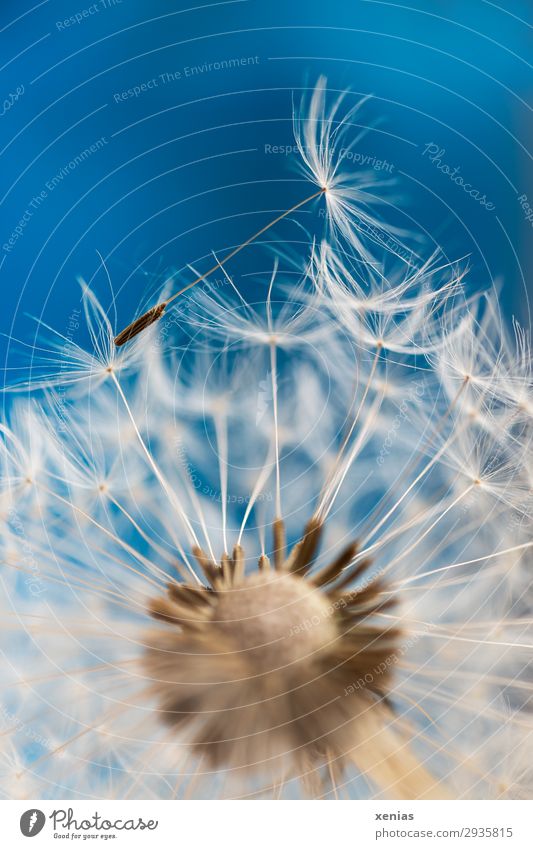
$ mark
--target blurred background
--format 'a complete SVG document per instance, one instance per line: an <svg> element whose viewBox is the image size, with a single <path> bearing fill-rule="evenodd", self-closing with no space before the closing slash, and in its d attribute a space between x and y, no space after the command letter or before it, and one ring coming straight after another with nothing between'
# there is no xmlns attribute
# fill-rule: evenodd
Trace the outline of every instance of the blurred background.
<svg viewBox="0 0 533 849"><path fill-rule="evenodd" d="M221 254L310 192L292 154L292 107L323 73L332 92L349 89L349 106L365 95L374 95L357 120L371 128L356 149L362 156L345 164L354 170L373 159L378 177L398 179L396 202L413 227L421 229L453 259L469 256L471 286L499 285L505 313L530 324L528 293L532 291L533 184L531 163L532 11L531 0L433 0L401 2L374 0L227 0L220 2L153 0L1 0L0 39L2 47L0 288L2 293L0 354L4 368L17 369L22 350L9 337L33 344L37 317L66 335L80 306L79 275L91 283L120 329L142 303L152 303L168 277L191 280L190 264L204 271L212 250ZM255 250L241 254L228 271L260 291L256 276L272 265L268 253ZM263 240L299 245L318 210L305 208ZM85 330L80 324L75 340L83 342ZM102 258L112 280L112 297Z"/></svg>

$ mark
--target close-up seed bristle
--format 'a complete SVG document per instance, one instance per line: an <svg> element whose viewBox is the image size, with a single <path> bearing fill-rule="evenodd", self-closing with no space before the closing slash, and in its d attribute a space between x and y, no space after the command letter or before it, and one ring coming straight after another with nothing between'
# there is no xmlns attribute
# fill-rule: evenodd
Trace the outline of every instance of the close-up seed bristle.
<svg viewBox="0 0 533 849"><path fill-rule="evenodd" d="M146 312L131 323L114 338L114 343L118 348L130 341L156 322L161 318L165 311L167 304L168 303L164 302L153 307Z"/></svg>

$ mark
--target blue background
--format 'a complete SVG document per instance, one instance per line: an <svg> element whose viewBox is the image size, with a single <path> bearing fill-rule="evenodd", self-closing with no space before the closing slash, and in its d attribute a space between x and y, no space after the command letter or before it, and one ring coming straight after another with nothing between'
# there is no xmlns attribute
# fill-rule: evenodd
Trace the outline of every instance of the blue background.
<svg viewBox="0 0 533 849"><path fill-rule="evenodd" d="M159 290L171 271L188 281L188 262L204 270L212 249L222 253L309 192L292 158L265 152L265 145L291 144L291 102L324 73L332 90L350 88L350 105L362 95L374 94L361 119L376 126L360 144L360 151L389 161L401 188L405 212L454 258L470 255L472 286L499 284L505 313L529 324L528 289L531 285L531 227L517 198L525 193L533 206L531 159L531 3L452 0L403 4L371 0L266 2L245 0L203 4L124 0L26 2L2 0L0 15L2 97L24 90L1 117L1 295L2 363L13 369L20 365L20 348L7 341L9 336L32 342L36 315L66 334L72 309L79 308L78 274L88 279L108 307L112 303L97 251L105 258L113 283L119 327L128 322L137 306ZM489 212L434 166L422 152L430 141L444 150L443 158L496 207ZM265 252L244 252L230 269L249 288L262 286L253 277L272 263ZM304 242L309 209L277 228L268 241ZM50 180L100 138L100 146L48 190ZM28 222L10 250L3 247L24 214ZM135 97L121 94L154 79L158 82ZM232 59L243 60L238 67L208 68ZM64 23L78 13L82 20Z"/></svg>

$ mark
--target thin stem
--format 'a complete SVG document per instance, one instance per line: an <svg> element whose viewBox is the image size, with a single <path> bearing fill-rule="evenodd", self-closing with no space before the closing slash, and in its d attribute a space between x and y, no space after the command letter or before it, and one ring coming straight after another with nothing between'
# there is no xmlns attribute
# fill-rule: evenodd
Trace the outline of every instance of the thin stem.
<svg viewBox="0 0 533 849"><path fill-rule="evenodd" d="M142 538L172 566L175 567L175 559L169 551L161 545L156 542L146 531L144 531L123 505L114 497L110 493L106 493L107 497L112 504L119 510L132 525ZM169 574L169 580L171 577Z"/></svg>
<svg viewBox="0 0 533 849"><path fill-rule="evenodd" d="M349 428L343 439L336 456L332 471L330 472L322 490L318 506L315 512L319 516L324 509L324 505L328 498L334 485L337 476L344 451L353 433L358 421L370 390L379 359L381 354L382 346L378 344L373 360L370 372L361 399ZM336 492L328 510L329 511L333 505L336 496ZM348 469L345 470L345 475Z"/></svg>
<svg viewBox="0 0 533 849"><path fill-rule="evenodd" d="M421 579L425 577L453 569L478 563L487 560L500 557L518 551L525 550L533 546L533 541L531 541L509 548L489 553L485 555L472 559L447 565L436 569L430 570L397 582L391 586L395 586L401 587L405 585Z"/></svg>
<svg viewBox="0 0 533 849"><path fill-rule="evenodd" d="M274 431L275 457L276 481L276 487L275 500L276 517L281 519L281 493L280 470L279 443L278 412L277 379L277 351L275 341L272 341L270 347L271 381L272 385L273 405Z"/></svg>
<svg viewBox="0 0 533 849"><path fill-rule="evenodd" d="M330 486L336 485L333 493L327 493L315 514L323 520L327 518L333 506L344 481L355 459L358 455L364 445L369 432L376 422L382 401L381 397L377 396L371 407L367 418L345 462L345 467L339 472L338 469ZM329 497L329 503L325 507L325 502Z"/></svg>
<svg viewBox="0 0 533 849"><path fill-rule="evenodd" d="M185 468L182 472L182 476L190 498L193 509L196 510L197 517L203 533L211 557L215 562L216 559L211 541L203 508L193 483L191 473L187 463ZM170 528L167 527L167 531L169 532L179 550L179 543L177 543L175 537Z"/></svg>
<svg viewBox="0 0 533 849"><path fill-rule="evenodd" d="M250 514L264 486L271 474L272 470L272 462L273 458L272 447L270 447L264 464L259 474L253 489L246 508L239 533L237 544L240 545L246 524ZM264 546L262 546L262 552L264 555Z"/></svg>
<svg viewBox="0 0 533 849"><path fill-rule="evenodd" d="M368 517L360 533L364 537L373 526L380 513L386 506L393 494L394 490L410 473L416 467L418 460L431 445L431 440L440 436L448 418L453 411L459 399L466 387L469 381L465 379L455 396L450 403L448 407L436 422L432 432L420 447L415 457L410 460L407 465L402 471L399 477L377 503Z"/></svg>
<svg viewBox="0 0 533 849"><path fill-rule="evenodd" d="M167 305L191 288L227 263L231 259L265 232L287 216L321 195L326 191L326 188L322 188L296 204L292 207L281 214L264 226L231 252L222 260L220 260L206 272L198 277L169 298L166 302Z"/></svg>
<svg viewBox="0 0 533 849"><path fill-rule="evenodd" d="M471 484L461 493L443 510L426 530L421 535L416 537L413 543L401 552L384 568L381 574L387 573L406 557L425 539L443 518L471 492L476 484Z"/></svg>
<svg viewBox="0 0 533 849"><path fill-rule="evenodd" d="M198 546L200 545L197 537L191 524L175 494L158 467L148 449L140 432L126 397L115 373L111 372L112 378L129 417L140 445L157 479L161 485L170 502L175 508L191 537L194 544ZM186 563L197 583L201 583L200 580L188 563ZM180 546L180 552L187 562L184 552Z"/></svg>
<svg viewBox="0 0 533 849"><path fill-rule="evenodd" d="M181 295L205 279L218 269L222 268L226 263L273 226L290 214L294 212L326 192L326 188L321 188L279 215L251 236L244 242L234 249L223 259L219 261L204 273L196 278L165 301L148 310L117 335L114 341L116 346L120 347L132 339L160 318L169 304Z"/></svg>
<svg viewBox="0 0 533 849"><path fill-rule="evenodd" d="M228 438L227 417L225 412L214 416L214 423L216 436L221 496L222 531L223 539L224 551L228 552L227 535L227 502L228 480Z"/></svg>
<svg viewBox="0 0 533 849"><path fill-rule="evenodd" d="M152 584L159 590L161 589L161 583L164 587L164 581L168 579L168 575L161 569L153 564L136 549L100 523L95 519L75 504L42 484L39 484L40 488L46 493L74 511L85 519L133 557L147 568L151 572L156 571L161 573L160 581L160 585L152 578L136 569L132 566L128 564L123 563L128 569L144 580Z"/></svg>
<svg viewBox="0 0 533 849"><path fill-rule="evenodd" d="M368 534L367 534L362 543L363 546L367 545L368 541L373 538L410 493L417 485L429 472L440 459L447 449L453 440L457 435L452 433L437 452L423 468L402 495ZM358 556L361 557L367 554L368 549L363 548Z"/></svg>

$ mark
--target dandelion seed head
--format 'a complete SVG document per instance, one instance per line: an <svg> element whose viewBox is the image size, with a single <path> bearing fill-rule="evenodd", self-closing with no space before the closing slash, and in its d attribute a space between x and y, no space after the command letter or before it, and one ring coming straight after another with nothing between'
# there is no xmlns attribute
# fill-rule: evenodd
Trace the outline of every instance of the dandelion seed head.
<svg viewBox="0 0 533 849"><path fill-rule="evenodd" d="M530 697L533 435L530 339L517 324L506 328L494 294L469 292L463 262L450 263L418 241L416 253L376 212L381 188L374 176L348 170L339 151L358 142L361 116L321 81L293 119L305 175L319 188L304 202L327 204L326 231L298 261L280 251L269 274L257 276L265 295L249 303L236 275L220 290L193 288L178 325L171 321L180 299L163 292L170 329L140 309L122 341L94 292L83 283L81 295L90 342L86 350L45 326L33 368L21 379L0 432L1 598L6 667L0 780L6 795L59 798L169 798L195 796L430 798L529 797L532 779L525 755L514 762L510 752L530 751Z"/></svg>

